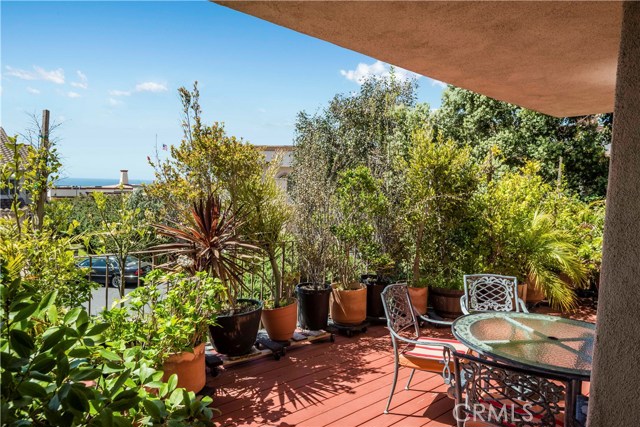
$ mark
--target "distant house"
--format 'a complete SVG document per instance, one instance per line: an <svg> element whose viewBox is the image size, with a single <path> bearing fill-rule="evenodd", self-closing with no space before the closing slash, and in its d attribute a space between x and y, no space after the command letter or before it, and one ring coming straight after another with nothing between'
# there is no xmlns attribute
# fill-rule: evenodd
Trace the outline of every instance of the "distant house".
<svg viewBox="0 0 640 427"><path fill-rule="evenodd" d="M259 151L264 155L267 162L271 162L276 155L280 153L282 154L282 162L276 174L276 180L282 189L286 190L287 186L288 176L292 172L294 146L256 146Z"/></svg>
<svg viewBox="0 0 640 427"><path fill-rule="evenodd" d="M49 189L47 193L47 200L70 198L81 196L85 196L92 193L97 192L112 194L130 193L141 185L130 184L128 177L128 170L120 170L120 177L119 182L111 185L97 186L56 186Z"/></svg>
<svg viewBox="0 0 640 427"><path fill-rule="evenodd" d="M8 180L9 185L0 189L0 217L8 216L12 214L11 208L15 193L17 192L18 198L18 207L23 208L27 205L29 200L26 192L22 189L21 182L16 182L14 177L9 177ZM13 157L13 152L9 145L9 139L3 127L0 127L0 168L4 168L9 163ZM20 151L21 158L26 161L27 153L26 147L23 147Z"/></svg>

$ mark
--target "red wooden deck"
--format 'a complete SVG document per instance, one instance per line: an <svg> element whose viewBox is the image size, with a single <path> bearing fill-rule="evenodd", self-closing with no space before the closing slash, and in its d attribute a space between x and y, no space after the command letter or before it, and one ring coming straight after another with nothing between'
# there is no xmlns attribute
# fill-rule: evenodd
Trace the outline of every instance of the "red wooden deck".
<svg viewBox="0 0 640 427"><path fill-rule="evenodd" d="M410 390L403 390L410 370L401 367L398 383L389 414L382 414L389 394L393 372L392 348L386 326L372 326L367 333L348 338L337 335L335 343L319 342L292 349L279 362L269 357L223 369L217 377L209 378L208 385L216 388L213 406L221 411L216 420L222 426L342 426L455 426L452 415L453 401L446 396L446 387L439 375L416 371ZM585 310L570 316L594 322L594 310ZM427 335L445 337L451 336L449 329L430 329Z"/></svg>

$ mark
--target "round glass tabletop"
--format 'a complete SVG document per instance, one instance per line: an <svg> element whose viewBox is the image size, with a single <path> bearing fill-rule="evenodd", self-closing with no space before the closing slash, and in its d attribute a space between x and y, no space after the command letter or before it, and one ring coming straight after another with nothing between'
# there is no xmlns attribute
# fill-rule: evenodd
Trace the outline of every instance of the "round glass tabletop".
<svg viewBox="0 0 640 427"><path fill-rule="evenodd" d="M455 320L452 326L453 333L456 338L473 350L492 358L513 365L556 374L568 374L586 379L590 377L593 353L595 325L590 323L548 315L511 312L484 312L463 316Z"/></svg>

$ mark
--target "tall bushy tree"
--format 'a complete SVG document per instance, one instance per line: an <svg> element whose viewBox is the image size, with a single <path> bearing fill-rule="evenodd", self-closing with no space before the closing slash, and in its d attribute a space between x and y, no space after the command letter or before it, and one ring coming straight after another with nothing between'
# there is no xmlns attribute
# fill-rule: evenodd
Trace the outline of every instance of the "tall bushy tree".
<svg viewBox="0 0 640 427"><path fill-rule="evenodd" d="M496 149L503 158L503 165L506 169L515 170L529 161L539 161L540 173L548 183L557 179L558 169L562 167L567 188L578 193L584 199L604 197L606 190L606 180L608 172L608 160L605 156L605 145L610 142L610 115L588 116L568 118L556 118L503 102L463 89L450 86L444 92L441 106L436 115L437 130L446 138L450 138L462 145L470 146L477 161L484 162Z"/></svg>
<svg viewBox="0 0 640 427"><path fill-rule="evenodd" d="M474 161L468 148L460 148L451 140L445 140L441 137L434 138L432 133L420 128L414 132L407 157L399 160L406 175L406 185L404 206L414 249L414 255L412 265L412 281L419 283L423 272L431 285L451 286L451 281L457 281L460 272L471 266L473 255L469 250L476 233L474 213L472 205L473 195L479 185L479 170Z"/></svg>

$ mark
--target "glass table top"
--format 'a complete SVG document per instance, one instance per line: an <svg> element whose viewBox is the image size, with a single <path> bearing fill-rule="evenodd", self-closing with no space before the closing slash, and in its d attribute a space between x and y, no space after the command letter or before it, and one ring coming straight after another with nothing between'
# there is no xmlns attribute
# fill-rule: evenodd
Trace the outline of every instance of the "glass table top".
<svg viewBox="0 0 640 427"><path fill-rule="evenodd" d="M467 315L459 318L453 323L452 330L455 337L470 348L484 355L512 364L558 374L568 374L585 378L590 377L592 363L595 328L594 324L554 316L513 312L484 312Z"/></svg>

